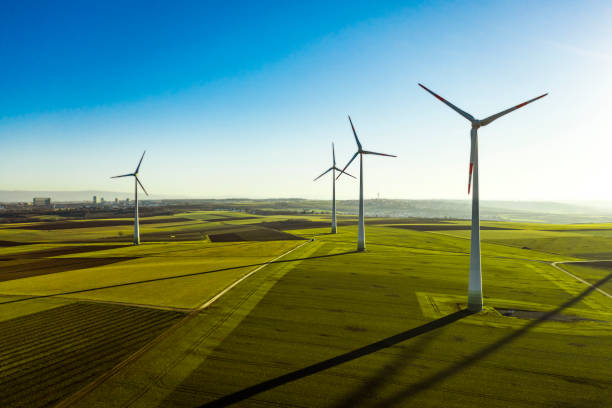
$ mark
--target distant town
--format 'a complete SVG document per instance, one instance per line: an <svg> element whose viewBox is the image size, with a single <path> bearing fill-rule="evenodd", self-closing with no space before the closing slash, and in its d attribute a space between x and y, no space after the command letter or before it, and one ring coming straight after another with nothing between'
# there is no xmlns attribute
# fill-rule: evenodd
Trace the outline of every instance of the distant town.
<svg viewBox="0 0 612 408"><path fill-rule="evenodd" d="M0 204L0 208L6 210L26 210L30 208L34 210L45 209L61 209L84 208L120 208L132 205L131 199L127 198L123 200L117 197L113 198L112 200L108 200L103 197L98 197L94 195L91 201L57 202L53 202L50 197L34 197L31 202L24 202L4 203ZM148 205L154 205L156 204L149 201Z"/></svg>
<svg viewBox="0 0 612 408"><path fill-rule="evenodd" d="M297 198L256 199L240 198L216 199L186 199L151 199L139 200L142 216L174 214L187 211L214 210L241 212L263 215L329 214L329 200L312 200ZM113 194L110 199L96 193L88 200L60 200L54 201L52 197L37 196L28 201L18 200L0 202L0 223L24 222L31 217L43 216L48 217L58 216L69 217L74 219L107 217L120 218L133 216L134 203L132 199L118 197L119 194ZM559 223L612 222L612 206L608 203L588 202L578 203L521 201L482 201L481 216L484 220L499 221L513 221ZM468 200L411 200L376 198L366 199L366 217L408 217L438 219L470 219L470 204ZM340 215L353 216L357 214L358 200L337 200L337 209Z"/></svg>

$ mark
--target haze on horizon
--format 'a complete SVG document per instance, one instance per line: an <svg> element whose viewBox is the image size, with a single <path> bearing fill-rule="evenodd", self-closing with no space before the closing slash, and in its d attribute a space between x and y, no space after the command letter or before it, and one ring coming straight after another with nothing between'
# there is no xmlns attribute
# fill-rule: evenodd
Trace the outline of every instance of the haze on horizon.
<svg viewBox="0 0 612 408"><path fill-rule="evenodd" d="M183 2L171 5L160 2L109 2L17 3L1 5L0 46L0 137L4 159L0 163L0 190L133 191L131 182L111 180L110 176L133 171L143 150L147 150L140 177L151 194L196 197L293 197L329 199L331 179L311 180L331 165L331 142L335 141L338 166L343 166L356 148L346 115L351 114L362 143L370 149L399 155L398 159L365 158L365 196L408 199L435 198L468 199L469 123L416 86L419 81L476 117L487 116L548 91L551 95L480 130L479 137L481 198L485 200L612 200L609 176L612 172L610 111L612 107L612 4L604 1L574 2L491 2L482 8L478 2L266 2L255 3L229 2ZM342 177L337 184L338 199L357 199L359 182ZM348 171L358 174L357 161Z"/></svg>

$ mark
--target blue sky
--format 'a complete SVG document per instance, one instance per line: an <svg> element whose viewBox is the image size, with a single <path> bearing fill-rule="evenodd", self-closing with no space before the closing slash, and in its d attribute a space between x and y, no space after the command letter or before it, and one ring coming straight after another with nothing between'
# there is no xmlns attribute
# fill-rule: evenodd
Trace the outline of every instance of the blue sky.
<svg viewBox="0 0 612 408"><path fill-rule="evenodd" d="M608 178L612 174L610 113L612 106L612 5L608 2L364 2L17 2L0 5L0 131L3 159L0 163L0 190L96 190L131 191L132 183L108 178L132 170L144 148L148 151L141 170L143 184L154 194L200 197L289 197L328 198L331 179L311 180L331 164L330 142L336 142L338 163L343 165L355 149L346 115L350 113L365 148L399 155L397 159L365 157L365 197L410 198L466 198L470 124L416 86L420 81L475 116L486 116L548 91L551 95L480 130L481 198L545 200L612 199ZM356 198L358 183L339 179L339 198Z"/></svg>

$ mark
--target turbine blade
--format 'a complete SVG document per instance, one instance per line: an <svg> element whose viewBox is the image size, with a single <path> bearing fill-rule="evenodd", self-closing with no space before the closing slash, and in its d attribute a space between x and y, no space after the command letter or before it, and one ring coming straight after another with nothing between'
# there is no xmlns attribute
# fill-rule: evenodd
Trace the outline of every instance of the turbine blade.
<svg viewBox="0 0 612 408"><path fill-rule="evenodd" d="M335 151L334 147L334 143L332 141L332 148L333 162L333 166L336 166Z"/></svg>
<svg viewBox="0 0 612 408"><path fill-rule="evenodd" d="M351 126L356 142L358 146L358 150L361 151L362 149L361 143L360 142L358 138L353 124L351 118L349 114L348 116Z"/></svg>
<svg viewBox="0 0 612 408"><path fill-rule="evenodd" d="M143 159L146 152L146 150L145 150L142 155L137 167L134 173L135 174L137 174L141 165Z"/></svg>
<svg viewBox="0 0 612 408"><path fill-rule="evenodd" d="M487 125L497 119L513 111L533 102L544 97L548 95L548 93L547 93L527 101L508 109L501 112L488 117L481 121L481 126L483 126Z"/></svg>
<svg viewBox="0 0 612 408"><path fill-rule="evenodd" d="M346 168L352 163L359 153L360 152L356 152L352 158L349 161L345 167L341 170L339 175L335 178L337 179L344 173L345 173Z"/></svg>
<svg viewBox="0 0 612 408"><path fill-rule="evenodd" d="M135 177L137 182L140 186L147 196L148 196L148 193L136 175Z"/></svg>
<svg viewBox="0 0 612 408"><path fill-rule="evenodd" d="M473 116L466 112L460 109L451 103L432 91L427 88L423 85L419 83L418 85L438 99L454 110L462 116L472 122L475 120Z"/></svg>
<svg viewBox="0 0 612 408"><path fill-rule="evenodd" d="M472 129L471 132L471 139L470 160L469 167L468 188L468 195L470 194L471 188L471 184L473 176L473 168L475 151L476 143L477 132L476 129Z"/></svg>
<svg viewBox="0 0 612 408"><path fill-rule="evenodd" d="M336 169L336 170L349 176L356 179L356 177L350 174L349 173L342 170L336 167L333 168Z"/></svg>
<svg viewBox="0 0 612 408"><path fill-rule="evenodd" d="M110 177L113 178L118 178L130 176L134 176L134 174L133 173L127 174Z"/></svg>
<svg viewBox="0 0 612 408"><path fill-rule="evenodd" d="M322 177L322 176L326 174L330 171L334 169L334 167L330 167L330 168L314 179L313 181L315 181Z"/></svg>
<svg viewBox="0 0 612 408"><path fill-rule="evenodd" d="M381 153L370 151L363 151L362 153L366 154L370 154L383 156L392 157L396 157L398 156L387 154Z"/></svg>

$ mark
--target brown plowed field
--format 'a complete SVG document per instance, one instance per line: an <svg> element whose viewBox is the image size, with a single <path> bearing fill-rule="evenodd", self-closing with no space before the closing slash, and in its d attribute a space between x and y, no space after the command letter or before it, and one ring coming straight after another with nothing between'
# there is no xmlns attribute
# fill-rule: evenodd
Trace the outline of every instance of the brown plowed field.
<svg viewBox="0 0 612 408"><path fill-rule="evenodd" d="M287 240L300 240L304 238L289 234L275 229L261 228L252 229L241 231L209 235L211 242L228 242L251 241L264 241Z"/></svg>
<svg viewBox="0 0 612 408"><path fill-rule="evenodd" d="M74 303L68 305L0 322L0 398L2 407L44 407L53 406L102 374L141 348L183 316L178 312L105 304Z"/></svg>
<svg viewBox="0 0 612 408"><path fill-rule="evenodd" d="M306 219L290 219L281 221L263 222L255 224L264 227L271 228L281 230L280 231L328 227L331 225L331 217L329 221L313 221ZM390 218L369 219L367 217L364 222L368 225L403 224L424 223L443 224L449 221L447 221L412 219ZM342 226L357 225L357 219L346 219L344 220L338 216L337 225Z"/></svg>
<svg viewBox="0 0 612 408"><path fill-rule="evenodd" d="M101 251L106 250L120 248L124 247L124 245L89 245L91 246L83 245L75 245L71 246L66 246L50 248L36 251L32 251L10 255L11 259L17 257L21 259L28 258L37 258L58 256L75 254L87 252Z"/></svg>
<svg viewBox="0 0 612 408"><path fill-rule="evenodd" d="M10 241L6 241L0 240L0 247L9 247L23 245L27 245L32 243L25 243Z"/></svg>
<svg viewBox="0 0 612 408"><path fill-rule="evenodd" d="M249 226L230 226L212 227L206 228L203 223L203 227L199 229L169 231L149 232L141 234L141 240L144 242L165 242L188 241L197 241L204 240L208 235L212 242L259 241L286 240L296 240L301 238L275 229L267 228L261 228ZM95 242L124 242L132 240L131 236L123 236L121 237L112 237L101 239Z"/></svg>
<svg viewBox="0 0 612 408"><path fill-rule="evenodd" d="M101 266L137 258L124 257L120 257L113 258L109 257L103 258L48 258L34 259L4 258L0 258L0 281L14 280L36 276Z"/></svg>
<svg viewBox="0 0 612 408"><path fill-rule="evenodd" d="M312 221L305 219L288 219L290 220L267 222L263 222L256 224L263 227L270 228L283 231L286 230L296 230L301 229L320 228L329 226L331 222L326 222Z"/></svg>
<svg viewBox="0 0 612 408"><path fill-rule="evenodd" d="M69 221L47 222L34 225L23 226L10 227L14 229L37 230L57 230L66 229L89 228L123 226L133 225L135 221L128 219L124 219L120 220L99 220L77 221ZM140 218L140 225L168 223L193 222L193 219L185 218L169 217L171 218L147 219Z"/></svg>

